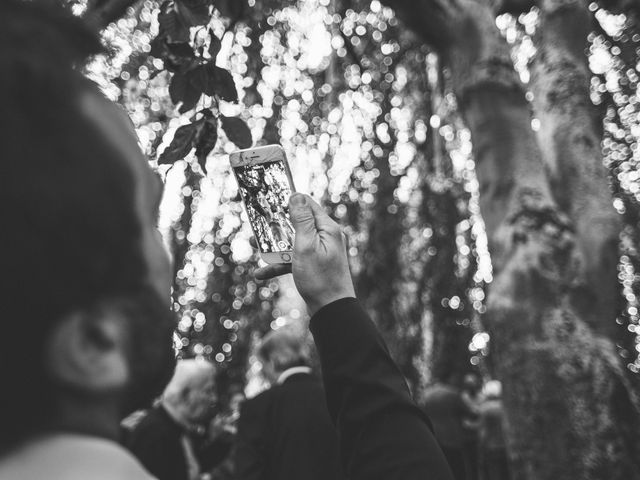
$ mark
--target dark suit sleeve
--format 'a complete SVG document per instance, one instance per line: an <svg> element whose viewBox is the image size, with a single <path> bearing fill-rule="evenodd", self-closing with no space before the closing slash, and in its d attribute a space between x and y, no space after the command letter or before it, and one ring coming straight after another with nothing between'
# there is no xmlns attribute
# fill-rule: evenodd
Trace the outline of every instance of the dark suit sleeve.
<svg viewBox="0 0 640 480"><path fill-rule="evenodd" d="M209 471L216 467L226 459L227 459L231 451L233 442L233 435L228 432L223 432L211 441L208 441L198 449L198 460L203 471Z"/></svg>
<svg viewBox="0 0 640 480"><path fill-rule="evenodd" d="M236 440L234 455L235 478L239 480L262 480L266 478L266 444L267 440L266 435L266 413L262 411L261 404L257 398L243 402L241 409L240 416L238 420Z"/></svg>
<svg viewBox="0 0 640 480"><path fill-rule="evenodd" d="M344 298L324 307L311 319L311 328L321 361L329 411L340 435L342 460L350 480L398 479L409 480L453 480L445 459L431 431L429 421L413 401L401 373L391 358L383 341L366 313L355 298Z"/></svg>
<svg viewBox="0 0 640 480"><path fill-rule="evenodd" d="M143 422L133 433L128 444L130 451L134 454L150 473L160 480L175 478L175 473L183 464L181 456L181 447L168 431L150 422ZM186 478L186 466L185 471L177 480Z"/></svg>

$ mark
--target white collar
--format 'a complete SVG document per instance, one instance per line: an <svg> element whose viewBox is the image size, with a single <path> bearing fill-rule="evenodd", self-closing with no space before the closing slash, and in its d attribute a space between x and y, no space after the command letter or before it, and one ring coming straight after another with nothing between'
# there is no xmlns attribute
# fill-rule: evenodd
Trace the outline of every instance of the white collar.
<svg viewBox="0 0 640 480"><path fill-rule="evenodd" d="M279 376L277 380L277 384L282 384L287 379L293 375L301 373L311 374L312 370L310 367L304 366L296 366L298 367L293 367L286 370Z"/></svg>

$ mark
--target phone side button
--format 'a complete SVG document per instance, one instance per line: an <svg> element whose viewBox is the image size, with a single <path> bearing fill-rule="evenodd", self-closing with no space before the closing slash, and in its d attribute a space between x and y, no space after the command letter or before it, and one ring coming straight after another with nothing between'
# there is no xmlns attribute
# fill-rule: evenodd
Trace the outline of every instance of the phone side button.
<svg viewBox="0 0 640 480"><path fill-rule="evenodd" d="M284 253L282 255L281 253L281 258L283 261L288 263L291 262L291 258L292 258L290 254Z"/></svg>

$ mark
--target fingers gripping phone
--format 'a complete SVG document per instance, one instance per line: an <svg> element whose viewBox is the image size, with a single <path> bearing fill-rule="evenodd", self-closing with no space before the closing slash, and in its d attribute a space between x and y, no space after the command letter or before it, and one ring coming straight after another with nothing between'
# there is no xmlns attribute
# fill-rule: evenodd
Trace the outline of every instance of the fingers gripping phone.
<svg viewBox="0 0 640 480"><path fill-rule="evenodd" d="M288 203L291 195L295 191L293 182L284 151L280 145L271 145L232 152L230 161L251 226L263 260L268 263L291 263L294 237L294 229L290 219Z"/></svg>

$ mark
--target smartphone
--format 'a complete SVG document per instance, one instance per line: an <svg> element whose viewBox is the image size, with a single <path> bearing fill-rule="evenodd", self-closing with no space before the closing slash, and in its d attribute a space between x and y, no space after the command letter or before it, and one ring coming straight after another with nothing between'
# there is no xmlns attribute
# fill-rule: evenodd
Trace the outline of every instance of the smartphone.
<svg viewBox="0 0 640 480"><path fill-rule="evenodd" d="M251 226L263 260L268 263L291 263L294 237L294 229L290 219L288 203L291 195L295 191L292 178L283 148L278 145L270 145L232 152L230 156L230 161Z"/></svg>

